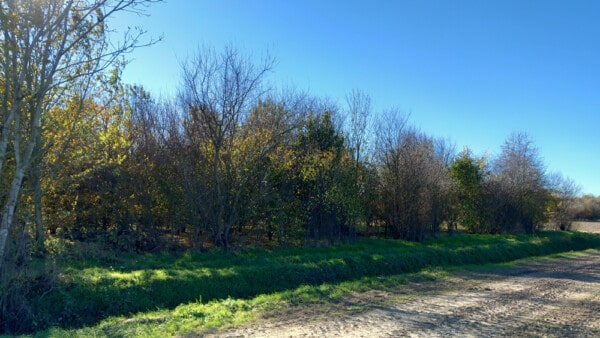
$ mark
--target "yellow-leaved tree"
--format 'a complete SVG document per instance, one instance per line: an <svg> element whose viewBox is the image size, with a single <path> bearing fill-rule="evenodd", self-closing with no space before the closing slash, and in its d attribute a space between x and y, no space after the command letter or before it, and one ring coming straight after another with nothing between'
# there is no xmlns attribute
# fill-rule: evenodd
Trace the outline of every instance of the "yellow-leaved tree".
<svg viewBox="0 0 600 338"><path fill-rule="evenodd" d="M124 38L119 41L110 41L107 19L124 10L138 11L154 0L7 0L0 2L0 180L4 193L0 195L0 308L7 310L8 299L18 294L11 289L11 285L20 284L13 281L16 265L6 263L19 261L15 256L23 242L23 230L16 226L18 202L22 200L23 183L28 180L39 181L39 171L37 167L40 163L44 114L54 107L61 105L61 98L75 86L94 79L94 75L108 68L119 56L142 44L139 39L143 31L125 32ZM21 313L4 313L0 314L8 322L13 315L16 323L24 323L22 315L28 312Z"/></svg>

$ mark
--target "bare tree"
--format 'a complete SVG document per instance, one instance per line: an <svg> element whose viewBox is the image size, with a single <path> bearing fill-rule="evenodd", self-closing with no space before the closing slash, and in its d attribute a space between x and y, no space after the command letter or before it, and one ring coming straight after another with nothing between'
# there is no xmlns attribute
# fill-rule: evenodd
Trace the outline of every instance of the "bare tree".
<svg viewBox="0 0 600 338"><path fill-rule="evenodd" d="M551 197L550 220L550 226L556 230L570 230L576 213L575 204L575 200L581 189L572 179L564 177L561 173L552 173L548 178Z"/></svg>
<svg viewBox="0 0 600 338"><path fill-rule="evenodd" d="M15 218L15 210L21 193L23 181L32 164L41 143L42 116L49 107L58 102L57 98L79 79L88 78L110 66L118 56L141 45L139 38L144 32L139 30L126 32L122 41L109 41L106 20L124 10L138 12L155 0L63 0L25 1L9 0L0 2L0 113L2 117L0 129L0 180L8 183L7 194L2 197L2 215L0 223L0 269L4 261L8 241Z"/></svg>
<svg viewBox="0 0 600 338"><path fill-rule="evenodd" d="M495 208L499 211L496 215L500 218L493 222L501 226L501 231L517 232L521 231L532 233L545 223L545 211L548 195L546 190L547 182L546 172L538 150L527 134L523 133L513 133L507 139L502 147L502 152L494 162L491 186L495 186L496 194ZM504 196L499 201L498 196Z"/></svg>
<svg viewBox="0 0 600 338"><path fill-rule="evenodd" d="M249 178L242 167L234 165L235 150L242 144L236 144L242 124L246 123L251 108L266 91L263 87L263 78L272 69L274 60L267 56L259 66L255 65L249 57L244 56L236 49L227 46L221 53L208 49L200 51L183 65L183 85L180 97L185 109L189 111L188 126L200 141L198 145L203 147L203 156L212 163L208 199L205 203L211 206L212 212L206 212L203 218L209 222L208 226L217 245L227 248L231 229L238 216L237 212L242 192L241 188Z"/></svg>
<svg viewBox="0 0 600 338"><path fill-rule="evenodd" d="M371 114L371 97L367 94L357 89L353 89L346 97L346 101L348 108L348 114L350 118L348 129L348 143L353 155L353 159L358 167L361 156L365 144L367 136L368 120Z"/></svg>
<svg viewBox="0 0 600 338"><path fill-rule="evenodd" d="M382 212L389 231L393 236L409 240L423 240L428 233L437 231L442 220L443 198L449 188L448 170L445 158L447 151L441 145L435 146L435 140L419 132L407 124L407 119L391 115L381 122L378 130L377 147L377 164L379 168Z"/></svg>

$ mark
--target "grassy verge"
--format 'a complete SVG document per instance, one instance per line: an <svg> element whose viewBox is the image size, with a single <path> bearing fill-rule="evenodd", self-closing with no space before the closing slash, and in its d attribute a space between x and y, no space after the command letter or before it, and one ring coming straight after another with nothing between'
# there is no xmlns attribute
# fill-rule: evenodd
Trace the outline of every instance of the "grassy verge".
<svg viewBox="0 0 600 338"><path fill-rule="evenodd" d="M340 299L345 293L384 287L394 287L405 282L408 275L402 274L426 270L409 278L430 278L437 267L505 262L521 258L589 248L600 248L600 236L574 232L546 232L535 236L517 235L488 236L472 235L445 236L423 243L409 243L400 241L363 239L354 244L312 249L295 249L270 251L256 250L239 253L219 253L174 255L170 254L105 256L102 260L68 260L62 263L60 277L56 288L35 300L36 315L42 326L56 327L39 334L55 336L160 336L177 335L202 328L221 327L240 323L255 317L259 314L275 310L286 304L309 303Z"/></svg>

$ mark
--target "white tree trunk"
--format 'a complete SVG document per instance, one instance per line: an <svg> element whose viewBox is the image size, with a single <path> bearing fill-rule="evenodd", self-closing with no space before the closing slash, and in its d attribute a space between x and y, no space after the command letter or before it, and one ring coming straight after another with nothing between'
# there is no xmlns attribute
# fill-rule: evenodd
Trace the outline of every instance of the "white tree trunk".
<svg viewBox="0 0 600 338"><path fill-rule="evenodd" d="M25 167L22 166L16 169L15 175L12 181L9 193L2 214L2 218L0 222L0 272L3 266L10 229L14 221L14 215L25 171Z"/></svg>

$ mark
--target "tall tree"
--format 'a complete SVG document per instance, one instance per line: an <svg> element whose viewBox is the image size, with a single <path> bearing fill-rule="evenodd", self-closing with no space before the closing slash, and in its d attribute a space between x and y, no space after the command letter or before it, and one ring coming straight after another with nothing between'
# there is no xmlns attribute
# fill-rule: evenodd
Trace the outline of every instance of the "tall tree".
<svg viewBox="0 0 600 338"><path fill-rule="evenodd" d="M297 165L299 169L297 175L296 190L300 198L305 217L306 239L311 240L327 239L332 243L348 232L354 225L356 209L356 187L353 179L354 166L347 153L341 131L334 126L331 112L326 111L320 114L313 114L308 117L296 147Z"/></svg>
<svg viewBox="0 0 600 338"><path fill-rule="evenodd" d="M361 156L367 140L368 121L371 114L371 97L367 94L357 89L353 89L346 97L347 106L349 118L348 133L348 143L353 155L353 159L357 167L362 158Z"/></svg>
<svg viewBox="0 0 600 338"><path fill-rule="evenodd" d="M59 98L80 79L92 79L93 75L109 67L119 55L141 45L139 38L144 31L127 31L121 41L110 41L107 19L124 10L136 11L155 0L41 0L31 1L7 0L0 2L0 180L6 193L0 196L1 217L0 222L0 272L4 279L10 279L10 273L5 267L9 241L21 237L11 235L24 180L29 173L39 176L35 168L31 170L33 164L38 165L41 161L34 161L39 156L43 124L43 115L51 107L60 103Z"/></svg>
<svg viewBox="0 0 600 338"><path fill-rule="evenodd" d="M484 175L483 167L483 162L474 158L469 148L465 148L453 162L450 167L450 175L454 182L454 194L455 200L453 203L453 212L455 220L462 226L473 232L480 231L479 226L481 223L481 212L482 194Z"/></svg>
<svg viewBox="0 0 600 338"><path fill-rule="evenodd" d="M495 187L495 206L497 219L491 221L502 227L501 231L534 233L547 220L545 211L548 200L546 171L537 147L526 133L512 133L502 146L502 151L494 163L492 181L490 186Z"/></svg>
<svg viewBox="0 0 600 338"><path fill-rule="evenodd" d="M446 194L447 186L447 168L445 158L445 151L436 151L435 140L417 131L407 124L407 118L398 118L395 114L383 120L378 130L377 151L377 162L379 167L382 213L389 232L394 237L417 241L423 240L427 234L437 231L442 220L441 211L442 200L438 199Z"/></svg>
<svg viewBox="0 0 600 338"><path fill-rule="evenodd" d="M210 50L201 51L183 66L183 87L180 94L184 107L189 113L187 125L189 132L201 143L196 145L202 151L197 153L202 159L211 162L211 168L207 168L210 179L207 183L208 193L206 203L212 210L203 214L216 245L227 248L232 228L239 216L238 212L244 187L254 172L246 171L244 166L251 163L235 164L236 155L244 155L238 151L242 145L238 143L240 134L243 130L241 126L246 123L252 106L257 103L265 91L263 85L264 76L272 69L274 60L269 57L265 58L262 63L256 64L248 57L231 47L227 47L220 53Z"/></svg>

